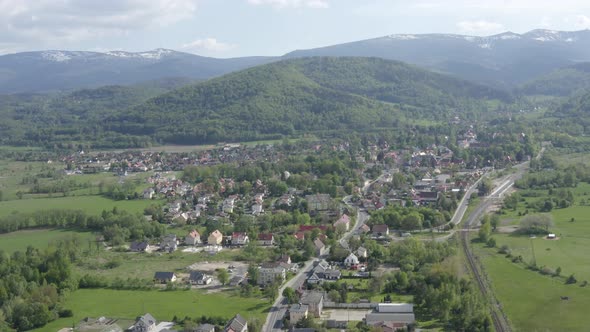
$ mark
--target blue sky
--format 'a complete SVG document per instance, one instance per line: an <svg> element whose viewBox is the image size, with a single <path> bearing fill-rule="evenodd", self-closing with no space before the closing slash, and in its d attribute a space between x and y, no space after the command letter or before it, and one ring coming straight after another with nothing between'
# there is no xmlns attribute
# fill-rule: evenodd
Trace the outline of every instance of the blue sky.
<svg viewBox="0 0 590 332"><path fill-rule="evenodd" d="M112 50L143 51L158 48L168 48L213 57L230 57L256 55L281 55L293 50L324 46L400 33L453 33L475 35L486 35L509 31L520 33L539 28L558 30L578 30L590 28L590 1L570 0L483 0L479 1L461 0L0 0L0 54L49 49L107 51Z"/></svg>

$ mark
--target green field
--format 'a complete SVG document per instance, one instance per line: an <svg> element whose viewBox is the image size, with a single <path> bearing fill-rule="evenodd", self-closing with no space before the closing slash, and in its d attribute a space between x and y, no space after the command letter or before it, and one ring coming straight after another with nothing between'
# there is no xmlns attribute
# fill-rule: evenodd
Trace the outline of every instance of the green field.
<svg viewBox="0 0 590 332"><path fill-rule="evenodd" d="M514 264L502 255L496 254L494 250L486 249L476 246L477 253L484 265L487 274L492 283L493 290L507 315L515 331L588 331L587 310L590 306L590 287L581 287L577 284L573 285L565 285L561 279L555 279L526 269L521 265ZM560 300L560 296L569 296L569 301Z"/></svg>
<svg viewBox="0 0 590 332"><path fill-rule="evenodd" d="M135 213L138 212L143 213L144 209L156 201L139 199L140 200L128 200L116 201L100 196L72 196L70 197L42 198L21 200L5 201L0 202L0 217L8 215L15 212L31 212L43 210L58 209L82 210L90 214L99 214L104 210L111 210L115 207L120 210L124 210Z"/></svg>
<svg viewBox="0 0 590 332"><path fill-rule="evenodd" d="M549 240L544 236L529 237L528 235L508 234L493 234L499 248L505 244L510 248L512 256L522 256L524 264L516 264L501 254L497 253L497 249L483 248L480 244L473 245L484 266L495 293L516 331L587 331L586 310L590 304L590 287L580 287L581 281L590 280L590 258L587 254L587 250L590 246L590 206L581 204L582 200L587 201L590 185L586 183L581 183L575 188L571 188L577 199L572 207L550 211L556 225L549 230L557 235L558 239ZM516 211L508 211L501 215L503 225L517 225L522 217L518 215L526 210L524 202L520 202ZM560 266L562 277L545 276L538 272L526 269L525 265L534 261L538 267L545 267L554 271ZM525 197L525 201L545 199L548 190L522 190L521 194L534 193L538 197ZM572 274L579 280L577 284L565 285L564 278ZM561 300L560 296L570 296L570 301Z"/></svg>
<svg viewBox="0 0 590 332"><path fill-rule="evenodd" d="M554 270L558 267L562 267L562 275L575 274L578 280L590 280L590 257L585 252L590 246L590 205L579 205L581 199L589 199L584 193L590 193L590 185L582 182L578 187L572 189L576 196L576 205L563 209L553 209L551 213L554 219L555 225L550 231L558 236L558 240L548 240L541 236L532 239L528 235L505 234L493 234L498 246L507 245L512 251L513 256L521 255L526 263L530 262L533 258L533 251L538 266L546 266ZM521 218L512 211L500 217L504 219L503 224L510 224L517 225ZM519 210L523 210L519 203Z"/></svg>
<svg viewBox="0 0 590 332"><path fill-rule="evenodd" d="M65 302L65 307L73 310L75 317L60 319L34 331L53 332L65 327L71 327L73 322L77 322L86 317L107 317L128 318L132 319L145 313L150 313L159 321L171 321L174 316L182 318L186 316L192 317L213 316L229 318L238 313L248 319L254 317L264 321L269 305L267 300L251 298L234 297L232 292L227 293L223 292L208 294L198 291L121 291L101 289L84 289L71 293Z"/></svg>
<svg viewBox="0 0 590 332"><path fill-rule="evenodd" d="M71 230L53 229L36 229L32 230L25 230L4 234L0 234L0 250L4 250L5 252L24 251L29 245L39 249L44 249L52 242L71 237L76 236L81 240L81 243L87 243L88 240L94 240L95 236L89 232L79 232Z"/></svg>
<svg viewBox="0 0 590 332"><path fill-rule="evenodd" d="M184 253L177 251L171 254L153 253L154 254L140 253L133 253L101 252L98 256L85 258L83 262L76 267L77 272L81 275L88 273L105 277L109 279L120 278L136 278L152 280L156 271L186 272L189 265L199 262L209 261L207 262L233 261L241 250L235 249L233 250L225 250L218 254L212 255L205 253ZM119 266L110 269L103 267L106 263L114 260L122 262Z"/></svg>

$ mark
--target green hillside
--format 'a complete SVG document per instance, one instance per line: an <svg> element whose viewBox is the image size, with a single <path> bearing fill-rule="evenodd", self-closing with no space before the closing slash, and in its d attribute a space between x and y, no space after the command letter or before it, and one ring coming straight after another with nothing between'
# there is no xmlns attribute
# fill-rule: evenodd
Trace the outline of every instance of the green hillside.
<svg viewBox="0 0 590 332"><path fill-rule="evenodd" d="M406 115L410 114L413 119L437 119L444 111L470 109L484 110L486 100L491 99L509 100L510 96L500 91L424 70L398 62L372 58L305 58L274 63L250 69L170 92L134 108L130 111L107 119L107 125L115 131L154 136L160 141L175 143L201 143L228 140L244 140L265 139L306 132L338 130L354 130L361 131L376 128L394 128L406 121Z"/></svg>
<svg viewBox="0 0 590 332"><path fill-rule="evenodd" d="M549 73L550 74L543 75L527 83L520 87L519 92L528 95L543 95L563 97L572 96L577 94L584 90L590 89L590 63L586 62L558 69Z"/></svg>
<svg viewBox="0 0 590 332"><path fill-rule="evenodd" d="M1 138L0 145L42 145L48 147L76 144L95 147L141 147L153 144L198 144L225 141L245 141L273 139L310 133L325 135L350 131L368 131L378 129L393 129L401 126L446 123L451 116L478 117L497 107L500 102L508 102L512 99L508 93L397 62L373 58L334 58L325 57L288 60L265 65L230 74L219 78L183 87L164 93L166 89L148 85L127 87L115 86L82 90L67 94L50 96L43 95L0 98L0 113L6 120L7 135Z"/></svg>

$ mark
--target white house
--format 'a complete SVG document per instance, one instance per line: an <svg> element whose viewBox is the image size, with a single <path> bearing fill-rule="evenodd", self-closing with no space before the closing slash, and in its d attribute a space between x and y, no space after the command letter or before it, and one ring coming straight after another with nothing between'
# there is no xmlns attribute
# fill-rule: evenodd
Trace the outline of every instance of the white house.
<svg viewBox="0 0 590 332"><path fill-rule="evenodd" d="M359 264L359 260L357 256L353 253L350 253L345 259L344 261L344 265L348 267L355 266Z"/></svg>

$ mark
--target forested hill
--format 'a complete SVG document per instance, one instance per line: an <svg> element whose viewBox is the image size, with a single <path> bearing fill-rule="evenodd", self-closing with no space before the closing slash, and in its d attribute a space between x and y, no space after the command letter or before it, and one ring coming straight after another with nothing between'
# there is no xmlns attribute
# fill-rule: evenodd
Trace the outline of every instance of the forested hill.
<svg viewBox="0 0 590 332"><path fill-rule="evenodd" d="M572 96L586 90L590 90L590 62L585 62L557 69L545 75L543 75L527 83L520 87L519 92L528 95L568 96Z"/></svg>
<svg viewBox="0 0 590 332"><path fill-rule="evenodd" d="M128 111L106 119L106 125L114 131L154 137L160 141L180 144L213 142L228 140L245 140L273 138L296 133L336 130L364 130L380 127L393 128L403 122L408 113L413 118L438 119L453 112L485 111L485 101L493 99L509 100L511 95L491 88L420 69L399 62L372 58L328 58L324 57L289 60L256 67L198 84L179 89L155 98Z"/></svg>
<svg viewBox="0 0 590 332"><path fill-rule="evenodd" d="M451 117L473 118L494 110L510 99L510 95L504 92L451 77L431 72L398 62L373 58L324 58L293 59L255 67L204 82L182 86L190 82L183 80L158 81L138 86L107 86L102 88L81 90L66 94L0 96L0 115L4 120L0 125L3 135L0 139L0 145L26 145L54 147L76 144L98 148L110 148L141 147L153 144L191 144L270 139L312 133L320 135L339 135L352 131L366 131L397 128L410 125L429 125L446 124Z"/></svg>

